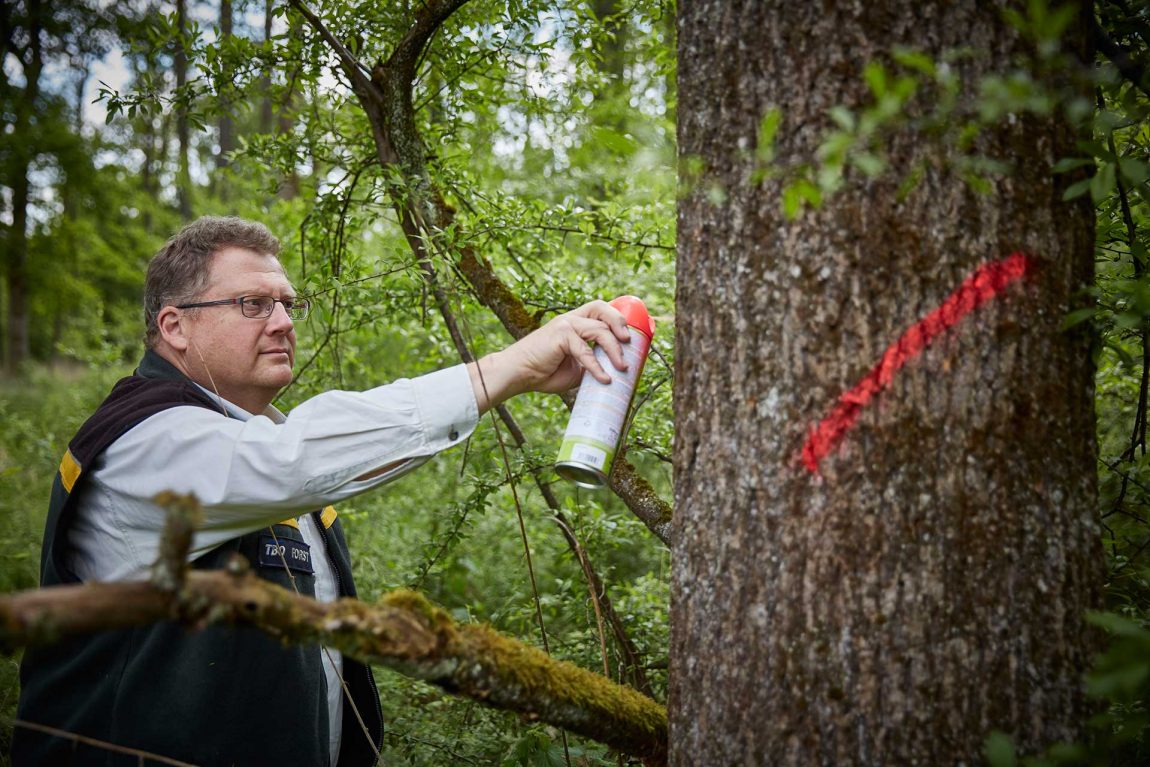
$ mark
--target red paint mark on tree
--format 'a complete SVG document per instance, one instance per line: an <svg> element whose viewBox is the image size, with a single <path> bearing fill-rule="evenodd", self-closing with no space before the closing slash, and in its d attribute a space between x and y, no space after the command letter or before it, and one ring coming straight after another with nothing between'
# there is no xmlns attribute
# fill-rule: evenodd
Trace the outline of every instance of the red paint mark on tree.
<svg viewBox="0 0 1150 767"><path fill-rule="evenodd" d="M816 474L820 461L836 447L854 425L864 407L891 383L896 373L940 335L955 325L966 316L1001 293L1007 286L1031 273L1035 263L1023 253L1014 253L1007 258L984 265L971 274L941 305L902 334L900 338L886 349L881 359L858 384L840 396L834 409L812 429L802 449L801 458L805 468Z"/></svg>

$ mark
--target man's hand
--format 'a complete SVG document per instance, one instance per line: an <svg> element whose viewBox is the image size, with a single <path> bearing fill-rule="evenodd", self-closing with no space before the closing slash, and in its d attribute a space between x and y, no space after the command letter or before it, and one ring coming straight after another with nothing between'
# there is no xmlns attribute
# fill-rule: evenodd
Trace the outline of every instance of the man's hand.
<svg viewBox="0 0 1150 767"><path fill-rule="evenodd" d="M627 370L620 343L629 343L630 334L622 314L604 301L593 301L567 313L555 317L545 325L506 348L467 366L481 413L511 397L528 391L561 392L577 386L585 369L602 383L609 383L612 377L598 362L589 344L593 342L602 348L616 369Z"/></svg>

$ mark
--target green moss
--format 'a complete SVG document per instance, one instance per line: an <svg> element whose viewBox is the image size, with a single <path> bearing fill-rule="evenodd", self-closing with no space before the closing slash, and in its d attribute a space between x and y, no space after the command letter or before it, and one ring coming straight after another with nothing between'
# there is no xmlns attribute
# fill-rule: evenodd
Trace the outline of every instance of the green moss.
<svg viewBox="0 0 1150 767"><path fill-rule="evenodd" d="M454 620L443 610L432 603L422 594L406 589L399 589L386 594L380 599L380 603L387 606L408 611L420 617L429 629L438 632L453 628L455 624Z"/></svg>
<svg viewBox="0 0 1150 767"><path fill-rule="evenodd" d="M489 667L502 683L528 688L529 697L545 701L566 701L568 705L588 711L598 719L629 723L648 737L666 743L667 714L664 706L630 688L568 662L551 658L542 651L500 634L487 626L462 626L460 630L461 640L469 646L466 654L473 656Z"/></svg>

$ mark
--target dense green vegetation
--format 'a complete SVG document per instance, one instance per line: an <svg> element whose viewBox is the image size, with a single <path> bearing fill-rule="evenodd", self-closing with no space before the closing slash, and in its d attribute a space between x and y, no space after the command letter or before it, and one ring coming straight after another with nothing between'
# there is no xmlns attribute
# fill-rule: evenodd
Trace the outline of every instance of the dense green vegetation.
<svg viewBox="0 0 1150 767"><path fill-rule="evenodd" d="M458 354L394 212L400 181L377 164L370 128L323 40L282 3L227 2L234 22L221 25L220 3L146 0L115 4L69 0L33 12L34 2L4 4L0 152L5 282L0 297L5 376L0 383L0 562L0 591L34 587L41 527L52 475L70 435L141 352L139 297L147 257L190 215L234 214L262 220L282 237L288 271L319 308L300 330L299 379L280 397L283 410L326 388L362 388L456 363ZM421 62L416 93L418 128L429 150L429 171L458 215L450 248L475 247L541 319L597 296L641 295L661 323L643 385L627 456L669 501L676 168L673 4L666 0L560 2L472 0L451 17ZM1095 9L1105 41L1094 72L1096 100L1080 115L1094 135L1061 168L1084 176L1076 192L1092 195L1098 211L1097 285L1066 323L1091 322L1097 331L1100 516L1110 574L1102 625L1107 649L1088 684L1100 701L1089 744L1057 748L1043 758L1055 763L1140 764L1150 759L1146 703L1150 687L1150 464L1146 459L1147 377L1150 367L1150 187L1150 14L1122 0L1099 0ZM603 666L595 616L581 570L530 476L536 469L547 482L567 414L559 399L532 395L511 403L530 444L516 451L502 426L486 421L469 443L382 490L342 505L365 600L396 587L416 587L452 613L540 644L537 599L553 653L595 670ZM388 673L380 674L388 764L564 764L560 734ZM657 697L665 694L669 554L616 498L556 482L553 487L642 656ZM880 173L882 122L896 120L909 94L899 72L944 101L961 93L940 68L902 52L862 73L877 95L874 113L828 119L826 166ZM396 4L340 1L313 4L335 36L363 63L387 57L404 31L408 13ZM984 86L981 101L938 113L924 131L943 140L964 141L960 127L1001 119L1014 109L1054 109L1058 97L1040 93L1020 71ZM471 350L479 355L508 343L508 336L452 269L448 252L436 266ZM833 177L804 168L785 203L792 212L834 191ZM16 660L0 657L0 748L6 741L16 697ZM1060 16L1040 2L1016 20L1032 30L1039 49L1057 36ZM126 82L96 85L95 65L113 51L121 53ZM616 763L604 747L570 740L571 764ZM1014 763L1007 736L987 742L994 764ZM522 513L539 588L533 594L517 514ZM972 166L971 183L994 183L998 169ZM612 674L620 673L617 646L605 639ZM21 349L12 330L27 321L27 345ZM98 96L106 124L84 106Z"/></svg>

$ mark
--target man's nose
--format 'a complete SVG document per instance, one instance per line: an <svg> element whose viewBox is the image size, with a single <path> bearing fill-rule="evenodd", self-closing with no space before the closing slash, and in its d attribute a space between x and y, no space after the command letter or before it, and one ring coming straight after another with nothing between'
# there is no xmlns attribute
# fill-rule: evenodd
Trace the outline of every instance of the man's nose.
<svg viewBox="0 0 1150 767"><path fill-rule="evenodd" d="M272 314L268 317L266 328L270 333L285 333L291 331L294 327L294 323L288 314L283 304L277 301L273 306Z"/></svg>

